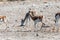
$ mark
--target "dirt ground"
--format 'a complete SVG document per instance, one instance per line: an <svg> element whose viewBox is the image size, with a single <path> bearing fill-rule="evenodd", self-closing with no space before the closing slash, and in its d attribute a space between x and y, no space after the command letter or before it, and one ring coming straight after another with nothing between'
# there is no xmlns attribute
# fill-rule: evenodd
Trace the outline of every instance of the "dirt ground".
<svg viewBox="0 0 60 40"><path fill-rule="evenodd" d="M60 25L60 22L58 21L58 26L55 26L55 22L54 21L55 20L55 15L57 12L60 12L60 1L56 2L55 1L49 1L50 2L45 3L41 1L41 2L40 1L32 1L32 2L31 1L23 1L23 2L21 2L19 1L19 2L15 1L14 2L0 2L0 14L2 16L3 15L6 16L5 23L4 22L0 22L0 40L59 40L60 39L60 27L59 26ZM24 19L25 15L29 11L29 8L32 8L32 10L36 10L38 15L43 15L44 16L43 21L47 26L50 26L46 28L46 27L44 27L41 30L39 30L41 26L41 23L39 23L37 24L39 27L36 28L36 30L39 30L39 31L36 31L36 32L33 31L35 30L35 27L33 26L34 22L31 20L29 22L27 21L27 24L25 26L23 26L22 27L20 25L21 24L21 19ZM29 24L28 24L29 23Z"/></svg>
<svg viewBox="0 0 60 40"><path fill-rule="evenodd" d="M46 32L0 32L0 40L60 40L60 33L56 33Z"/></svg>

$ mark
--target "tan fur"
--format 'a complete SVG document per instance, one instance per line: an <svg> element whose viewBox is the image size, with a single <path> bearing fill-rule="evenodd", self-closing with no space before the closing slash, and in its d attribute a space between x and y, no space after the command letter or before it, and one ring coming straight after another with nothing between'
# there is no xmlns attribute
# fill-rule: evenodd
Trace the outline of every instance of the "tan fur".
<svg viewBox="0 0 60 40"><path fill-rule="evenodd" d="M0 16L0 21L2 19L3 22L6 17L7 16Z"/></svg>
<svg viewBox="0 0 60 40"><path fill-rule="evenodd" d="M35 28L37 27L36 24L38 23L36 21L38 21L41 22L43 26L43 22L42 23L43 15L38 16L38 15L35 15L36 14L36 11L30 11L30 16L32 20L34 21L34 26L35 26ZM40 27L40 30L41 30L42 26ZM35 29L37 31L37 29ZM38 20L38 19L40 19ZM39 20L40 20L40 21Z"/></svg>
<svg viewBox="0 0 60 40"><path fill-rule="evenodd" d="M35 16L36 12L37 11L30 11L30 15L33 21L36 17L37 18L42 19L44 17L42 15L38 16Z"/></svg>

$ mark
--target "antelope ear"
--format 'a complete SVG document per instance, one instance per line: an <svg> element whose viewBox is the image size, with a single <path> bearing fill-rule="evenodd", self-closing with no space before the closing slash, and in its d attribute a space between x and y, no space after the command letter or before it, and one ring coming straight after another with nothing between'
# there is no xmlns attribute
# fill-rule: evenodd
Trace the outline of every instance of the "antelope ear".
<svg viewBox="0 0 60 40"><path fill-rule="evenodd" d="M5 17L6 19L6 16Z"/></svg>
<svg viewBox="0 0 60 40"><path fill-rule="evenodd" d="M42 16L41 16L42 18L44 17Z"/></svg>

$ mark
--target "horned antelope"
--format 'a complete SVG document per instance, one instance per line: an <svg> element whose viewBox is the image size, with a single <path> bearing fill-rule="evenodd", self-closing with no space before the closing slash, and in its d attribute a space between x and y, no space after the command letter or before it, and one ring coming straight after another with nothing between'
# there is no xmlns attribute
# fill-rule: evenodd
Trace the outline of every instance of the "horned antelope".
<svg viewBox="0 0 60 40"><path fill-rule="evenodd" d="M0 21L5 22L5 20L3 20L7 17L5 16L0 16Z"/></svg>
<svg viewBox="0 0 60 40"><path fill-rule="evenodd" d="M36 16L35 17L35 13L37 12L29 10L27 14L26 12L25 18L21 20L21 26L24 26L24 23L26 19L29 19L30 21L30 17L34 22L34 26L36 27L36 24L39 22L41 22L43 26L44 23L42 22L43 16L44 15ZM42 28L42 27L41 26L41 28Z"/></svg>
<svg viewBox="0 0 60 40"><path fill-rule="evenodd" d="M33 11L30 11L30 16L33 21L34 21L34 25L36 28L36 24L39 22L43 23L42 22L43 16L42 15L38 16L33 15L37 12Z"/></svg>

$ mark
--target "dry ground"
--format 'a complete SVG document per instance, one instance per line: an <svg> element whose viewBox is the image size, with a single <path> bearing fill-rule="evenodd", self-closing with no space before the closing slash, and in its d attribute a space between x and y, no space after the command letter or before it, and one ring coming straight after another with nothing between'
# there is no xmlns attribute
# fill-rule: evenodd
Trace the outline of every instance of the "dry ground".
<svg viewBox="0 0 60 40"><path fill-rule="evenodd" d="M0 40L60 40L60 33L54 33L48 32L50 33L44 32L0 32ZM37 36L37 34L38 34L38 35Z"/></svg>
<svg viewBox="0 0 60 40"><path fill-rule="evenodd" d="M4 15L7 16L5 20L7 21L5 23L1 22L0 23L0 40L59 40L60 38L60 32L59 34L60 30L60 26L58 30L57 31L57 27L59 26L59 24L56 28L55 24L54 19L55 21L55 17L54 17L56 13L60 11L60 2L53 2L55 1L51 2L51 1L46 3L40 2L35 2L37 1L33 2L27 1L29 2L24 1L26 2L0 2L0 15ZM31 9L36 10L39 15L43 15L44 16L43 21L46 25L51 26L47 28L42 28L42 30L37 32L33 32L34 29L33 22L32 20L28 22L29 24L30 25L26 24L24 27L24 28L20 26L21 22L21 18L22 20L24 18L26 13L28 12L29 8L33 8ZM41 25L38 23L39 27L36 28L39 29ZM33 31L31 32L26 32L27 31ZM24 31L25 31L25 32L21 32Z"/></svg>

